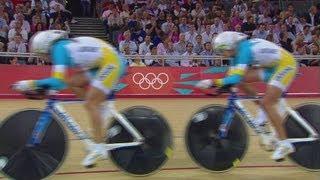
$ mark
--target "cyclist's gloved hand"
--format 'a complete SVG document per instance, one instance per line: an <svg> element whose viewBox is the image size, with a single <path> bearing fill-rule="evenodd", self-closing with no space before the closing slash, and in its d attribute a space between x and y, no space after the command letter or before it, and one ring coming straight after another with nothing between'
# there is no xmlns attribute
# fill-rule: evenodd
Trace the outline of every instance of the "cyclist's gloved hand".
<svg viewBox="0 0 320 180"><path fill-rule="evenodd" d="M21 80L23 81L18 81L11 85L11 88L16 91L21 92L31 91L36 89L36 88L34 80Z"/></svg>
<svg viewBox="0 0 320 180"><path fill-rule="evenodd" d="M207 80L202 80L198 82L195 86L195 87L203 89L207 89L214 86L214 83L212 79L205 79Z"/></svg>

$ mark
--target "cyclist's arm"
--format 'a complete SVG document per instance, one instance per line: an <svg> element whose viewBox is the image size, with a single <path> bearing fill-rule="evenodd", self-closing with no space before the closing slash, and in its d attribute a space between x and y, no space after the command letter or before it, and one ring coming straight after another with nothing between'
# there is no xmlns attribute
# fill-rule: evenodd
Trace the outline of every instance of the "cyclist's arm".
<svg viewBox="0 0 320 180"><path fill-rule="evenodd" d="M52 68L51 77L49 78L34 81L37 88L43 88L55 90L61 90L65 88L66 88L65 77L66 71L68 67L70 65L68 53L63 43L58 42L57 44L52 47L51 56L51 57L53 64Z"/></svg>
<svg viewBox="0 0 320 180"><path fill-rule="evenodd" d="M246 41L240 44L239 47L237 54L234 60L237 64L229 69L229 70L226 77L219 79L217 79L214 81L216 86L222 87L223 86L237 84L241 81L248 67L248 66L252 59L250 48L250 43Z"/></svg>

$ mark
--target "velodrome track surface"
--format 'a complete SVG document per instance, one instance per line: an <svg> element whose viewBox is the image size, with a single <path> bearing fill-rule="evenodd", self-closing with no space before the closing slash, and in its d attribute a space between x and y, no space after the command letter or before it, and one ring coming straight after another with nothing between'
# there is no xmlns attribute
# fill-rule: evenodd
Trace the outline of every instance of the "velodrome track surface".
<svg viewBox="0 0 320 180"><path fill-rule="evenodd" d="M115 179L119 180L126 179L150 179L154 180L161 179L194 179L196 180L201 179L248 180L273 179L290 180L295 179L316 180L320 180L320 172L309 172L297 167L288 160L280 163L273 162L270 158L271 153L264 152L259 146L257 137L250 131L250 142L249 149L245 158L238 167L226 173L217 173L219 174L210 173L198 168L191 160L186 151L184 144L184 130L191 115L201 107L211 104L226 104L226 99L189 99L185 98L175 99L171 98L169 99L118 99L116 106L119 110L136 105L144 105L154 108L163 114L167 119L173 132L175 148L173 156L159 172L151 176L143 177L132 177L122 173L113 165L111 161L100 161L97 167L90 169L86 169L80 166L80 162L84 156L83 146L74 136L70 134L70 148L65 162L55 175L52 176L48 179L56 179L60 180L69 179L85 180L90 179L106 179L111 180ZM2 120L8 115L20 109L31 108L42 108L44 105L44 101L19 100L0 100L0 119ZM89 130L89 119L81 104L74 105L65 105L67 110L85 130ZM286 101L292 106L307 102L316 102L320 103L320 98L291 98ZM247 106L254 114L256 109L252 103L246 103ZM5 179L2 175L0 178Z"/></svg>

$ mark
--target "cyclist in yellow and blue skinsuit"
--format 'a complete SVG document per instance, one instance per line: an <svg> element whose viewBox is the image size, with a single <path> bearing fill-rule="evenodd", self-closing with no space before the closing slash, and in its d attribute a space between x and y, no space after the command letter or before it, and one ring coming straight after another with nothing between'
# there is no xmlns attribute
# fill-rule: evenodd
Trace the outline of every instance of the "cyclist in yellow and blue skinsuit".
<svg viewBox="0 0 320 180"><path fill-rule="evenodd" d="M68 33L64 31L52 30L38 32L31 39L30 46L31 52L51 58L52 64L52 77L38 80L29 80L19 81L14 85L14 89L22 92L27 91L41 89L62 90L68 86L71 87L78 96L86 99L85 107L90 117L93 129L94 138L95 142L88 140L84 140L87 145L88 154L83 161L82 165L87 166L91 166L98 160L102 158L106 159L108 154L102 145L104 134L102 128L101 105L113 91L117 83L126 70L126 62L111 45L101 40L90 37L82 37L67 39ZM81 69L80 71L76 73L68 80L66 79L67 70L71 67L77 67ZM90 87L87 91L84 86L90 83Z"/></svg>
<svg viewBox="0 0 320 180"><path fill-rule="evenodd" d="M214 45L215 49L222 52L225 57L232 58L233 62L233 66L229 70L226 77L219 79L209 79L200 81L196 86L202 88L208 88L212 86L222 87L228 85L241 84L245 91L252 94L251 89L247 87L247 83L262 81L267 82L267 88L264 96L260 103L262 109L268 116L277 133L279 140L276 139L275 150L272 156L272 159L277 160L281 160L287 155L295 151L294 146L285 138L287 138L285 130L282 124L283 119L278 111L276 106L284 91L285 92L295 77L297 69L297 64L293 56L287 51L273 43L262 39L247 39L247 35L237 32L227 31L219 34L214 41ZM257 65L261 68L252 68L251 65Z"/></svg>

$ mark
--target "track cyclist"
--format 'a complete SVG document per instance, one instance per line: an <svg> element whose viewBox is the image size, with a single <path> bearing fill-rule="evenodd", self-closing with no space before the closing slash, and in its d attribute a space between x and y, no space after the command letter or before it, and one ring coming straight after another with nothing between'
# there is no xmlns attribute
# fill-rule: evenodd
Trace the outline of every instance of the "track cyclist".
<svg viewBox="0 0 320 180"><path fill-rule="evenodd" d="M263 119L268 117L276 131L276 136L268 142L274 144L273 153L271 157L273 160L280 161L284 159L289 154L295 151L294 145L286 140L287 136L284 128L282 124L284 119L281 115L281 107L277 106L278 103L282 95L287 89L295 77L297 69L297 64L293 56L287 51L273 43L262 39L249 39L246 34L231 31L227 31L219 34L214 41L214 46L217 51L221 52L223 56L233 59L231 68L228 71L226 77L219 79L210 79L202 80L196 84L197 87L205 89L213 86L218 87L222 87L228 85L233 85L238 84L240 88L250 95L256 95L256 92L248 86L248 83L263 81L267 83L266 91L264 96L258 103L260 106L260 113L258 113L257 121L260 121L258 125L264 126Z"/></svg>
<svg viewBox="0 0 320 180"><path fill-rule="evenodd" d="M93 129L94 140L88 139L83 140L86 146L88 153L82 162L83 166L88 167L93 166L98 160L108 158L108 153L103 147L104 134L102 128L102 121L101 108L103 103L111 93L120 78L125 72L126 65L124 60L111 45L99 39L91 37L86 37L68 38L68 33L64 31L54 30L48 30L37 33L31 38L30 45L30 51L51 59L52 65L52 77L39 80L25 80L16 82L12 88L21 92L31 91L40 89L61 90L69 86L79 98L85 99L85 108L89 115ZM81 69L68 79L66 77L67 70L72 67ZM84 88L89 85L88 89Z"/></svg>

